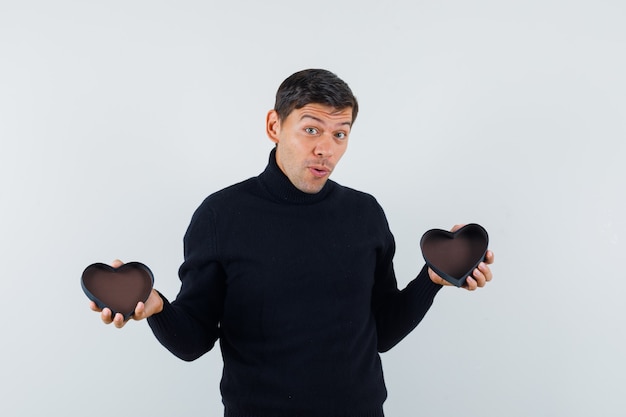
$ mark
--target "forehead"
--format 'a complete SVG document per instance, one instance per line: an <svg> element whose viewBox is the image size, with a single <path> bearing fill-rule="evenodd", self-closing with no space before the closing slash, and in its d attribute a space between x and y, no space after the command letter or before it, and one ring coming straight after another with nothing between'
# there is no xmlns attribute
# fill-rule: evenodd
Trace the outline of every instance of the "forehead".
<svg viewBox="0 0 626 417"><path fill-rule="evenodd" d="M297 122L304 119L317 119L323 122L332 123L351 124L352 118L352 108L348 107L340 109L328 105L315 103L311 103L297 109L294 109L288 117Z"/></svg>

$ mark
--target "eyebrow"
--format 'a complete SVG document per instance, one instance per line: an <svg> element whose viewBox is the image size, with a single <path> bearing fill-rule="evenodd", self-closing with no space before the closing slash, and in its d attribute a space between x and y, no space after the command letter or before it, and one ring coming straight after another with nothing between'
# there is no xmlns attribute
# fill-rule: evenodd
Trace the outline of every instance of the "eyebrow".
<svg viewBox="0 0 626 417"><path fill-rule="evenodd" d="M319 118L309 114L303 114L300 119L301 121L307 118L312 119L322 124L327 124L323 120ZM346 121L339 124L342 126L346 125L350 127L351 127L352 123L351 121Z"/></svg>

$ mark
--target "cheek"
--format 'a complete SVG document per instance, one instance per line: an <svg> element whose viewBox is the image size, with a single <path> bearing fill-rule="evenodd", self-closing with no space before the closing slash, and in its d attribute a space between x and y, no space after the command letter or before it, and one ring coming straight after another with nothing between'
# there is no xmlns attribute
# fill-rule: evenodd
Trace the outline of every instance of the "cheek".
<svg viewBox="0 0 626 417"><path fill-rule="evenodd" d="M345 143L338 148L335 154L336 156L337 161L340 160L345 153L347 149L347 143Z"/></svg>

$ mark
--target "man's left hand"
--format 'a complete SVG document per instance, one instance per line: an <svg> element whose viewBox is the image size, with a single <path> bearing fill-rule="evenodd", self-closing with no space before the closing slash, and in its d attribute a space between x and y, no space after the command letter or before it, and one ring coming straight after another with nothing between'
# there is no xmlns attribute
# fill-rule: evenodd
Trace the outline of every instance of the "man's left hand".
<svg viewBox="0 0 626 417"><path fill-rule="evenodd" d="M492 264L494 261L494 255L492 251L488 250L486 253L484 261L479 264L477 268L475 268L471 275L467 277L466 281L462 287L463 288L469 291L473 291L480 287L484 287L488 282L492 280L493 276L492 272L488 265ZM447 286L453 285L448 282L435 273L431 268L428 268L429 277L434 283ZM451 229L453 232L463 225L457 225Z"/></svg>

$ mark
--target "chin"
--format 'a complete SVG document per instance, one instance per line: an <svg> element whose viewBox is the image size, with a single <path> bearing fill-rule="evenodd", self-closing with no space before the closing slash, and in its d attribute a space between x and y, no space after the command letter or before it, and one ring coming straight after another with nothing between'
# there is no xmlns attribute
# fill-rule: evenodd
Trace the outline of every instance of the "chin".
<svg viewBox="0 0 626 417"><path fill-rule="evenodd" d="M317 184L312 185L308 184L302 187L297 187L303 192L309 194L316 194L321 191L325 184L325 182L321 184Z"/></svg>
<svg viewBox="0 0 626 417"><path fill-rule="evenodd" d="M321 191L321 188L307 188L305 189L301 189L302 192L309 194L316 194Z"/></svg>

